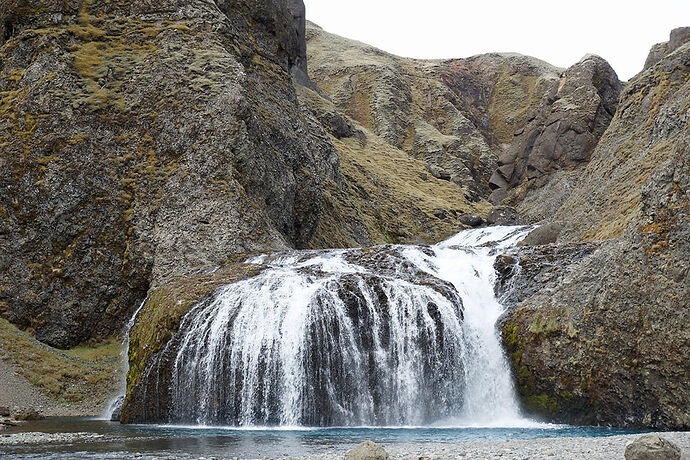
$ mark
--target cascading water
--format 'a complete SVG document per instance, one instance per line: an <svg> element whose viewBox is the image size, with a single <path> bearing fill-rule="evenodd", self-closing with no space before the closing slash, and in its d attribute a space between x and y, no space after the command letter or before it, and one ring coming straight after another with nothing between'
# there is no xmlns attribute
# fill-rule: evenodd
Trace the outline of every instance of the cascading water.
<svg viewBox="0 0 690 460"><path fill-rule="evenodd" d="M504 310L495 297L493 263L500 250L515 244L529 232L528 227L494 227L463 232L435 246L388 246L364 249L294 252L260 256L250 261L266 267L258 276L220 288L212 296L195 306L183 319L176 335L167 344L145 377L157 379L146 399L160 405L150 413L169 422L250 426L262 425L371 426L449 424L510 426L521 420L510 374L494 324Z"/></svg>
<svg viewBox="0 0 690 460"><path fill-rule="evenodd" d="M126 393L126 377L129 370L129 362L128 357L130 332L139 313L145 304L147 299L145 299L135 311L133 315L125 326L124 331L124 335L122 341L123 347L120 354L121 366L120 390L118 394L109 401L101 419L111 421L119 420L119 416Z"/></svg>

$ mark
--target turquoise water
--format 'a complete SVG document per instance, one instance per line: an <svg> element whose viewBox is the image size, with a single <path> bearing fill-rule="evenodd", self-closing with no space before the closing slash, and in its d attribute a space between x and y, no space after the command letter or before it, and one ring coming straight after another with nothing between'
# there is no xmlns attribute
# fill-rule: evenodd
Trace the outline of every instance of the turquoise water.
<svg viewBox="0 0 690 460"><path fill-rule="evenodd" d="M448 428L413 427L405 428L338 428L316 429L303 428L287 429L245 429L214 427L188 427L137 425L125 425L97 420L52 418L42 421L32 422L7 432L36 431L48 433L67 433L86 432L100 434L104 437L89 441L78 441L66 444L23 446L0 446L0 458L37 459L133 458L135 453L141 453L144 458L174 456L179 459L187 459L203 457L232 458L273 458L309 455L335 451L343 453L362 441L371 439L384 445L438 443L487 440L530 439L549 437L596 437L635 433L634 431L620 429L543 424L525 428Z"/></svg>

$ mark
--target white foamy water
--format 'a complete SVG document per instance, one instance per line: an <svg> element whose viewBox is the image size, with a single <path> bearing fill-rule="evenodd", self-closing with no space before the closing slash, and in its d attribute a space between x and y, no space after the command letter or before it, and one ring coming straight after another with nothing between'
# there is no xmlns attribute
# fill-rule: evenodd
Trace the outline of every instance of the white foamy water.
<svg viewBox="0 0 690 460"><path fill-rule="evenodd" d="M170 369L170 375L147 374L165 384L165 394L150 395L154 402L175 401L163 409L169 413L167 423L242 426L531 426L520 414L509 368L495 324L504 309L494 295L494 259L501 251L516 244L532 229L527 227L493 227L466 231L432 247L396 246L349 250L303 251L260 256L250 261L267 267L258 276L223 287L193 308L183 319L178 333L159 356L171 365L156 364L158 369Z"/></svg>
<svg viewBox="0 0 690 460"><path fill-rule="evenodd" d="M122 406L125 397L126 389L127 374L129 370L129 362L128 357L130 332L139 313L145 304L148 298L148 296L139 306L135 311L133 315L125 326L124 330L124 334L122 342L123 346L120 355L121 364L120 375L120 390L119 394L110 399L107 404L104 413L96 419L111 421L113 417L113 414L118 413Z"/></svg>

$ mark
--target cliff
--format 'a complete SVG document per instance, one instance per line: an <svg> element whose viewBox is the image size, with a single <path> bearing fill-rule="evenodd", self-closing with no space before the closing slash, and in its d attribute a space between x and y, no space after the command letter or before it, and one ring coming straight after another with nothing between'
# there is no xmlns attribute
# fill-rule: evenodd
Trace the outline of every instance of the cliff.
<svg viewBox="0 0 690 460"><path fill-rule="evenodd" d="M690 368L689 303L690 169L688 112L690 99L690 44L680 45L627 83L614 118L595 149L588 164L553 180L572 180L571 193L557 197L562 204L551 220L560 222L563 228L558 238L560 245L544 246L542 250L567 267L556 282L536 287L536 292L513 308L503 322L503 337L512 359L521 395L527 407L549 418L574 423L603 423L625 426L686 429L690 426L690 396L687 385ZM554 250L584 243L592 253L568 265ZM524 198L535 210L547 202L552 184ZM518 258L522 266L540 265L528 251ZM544 275L541 267L532 274L533 279Z"/></svg>
<svg viewBox="0 0 690 460"><path fill-rule="evenodd" d="M435 241L464 227L455 218L441 219L435 214L486 213L486 205L471 203L455 186L436 179L423 180L425 165L353 125L350 134L336 137L322 128L318 116L329 116L328 102L308 88L316 88L307 76L304 9L301 1L256 1L146 0L16 1L5 2L0 10L0 181L0 314L47 344L63 348L117 334L149 289L168 278L219 265L239 254L294 248L361 245L391 241ZM337 114L335 120L351 125Z"/></svg>
<svg viewBox="0 0 690 460"><path fill-rule="evenodd" d="M485 54L463 59L426 61L400 58L363 44L327 33L317 26L309 24L307 30L309 65L312 78L339 109L394 146L424 161L434 169L445 171L453 182L469 189L476 198L490 198L493 203L519 204L529 190L541 187L554 172L586 163L616 110L621 84L611 66L599 56L587 56L568 69L560 69L532 57L515 54Z"/></svg>

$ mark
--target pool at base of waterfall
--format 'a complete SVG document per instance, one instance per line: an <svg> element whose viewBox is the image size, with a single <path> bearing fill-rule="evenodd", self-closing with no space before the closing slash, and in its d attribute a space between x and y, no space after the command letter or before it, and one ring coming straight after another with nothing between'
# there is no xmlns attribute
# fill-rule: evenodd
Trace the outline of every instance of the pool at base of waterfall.
<svg viewBox="0 0 690 460"><path fill-rule="evenodd" d="M0 457L18 459L77 459L164 458L190 459L211 458L268 459L313 456L317 458L331 454L339 454L338 459L349 449L366 440L373 440L387 448L405 444L425 445L477 441L521 440L562 437L598 437L637 433L633 431L614 428L578 427L563 425L528 423L523 427L408 427L310 428L297 427L269 428L197 427L157 425L129 425L90 419L50 418L45 420L27 423L0 434ZM40 436L31 433L45 433Z"/></svg>

